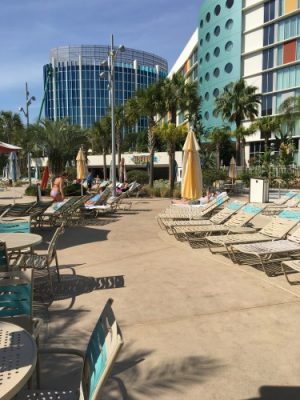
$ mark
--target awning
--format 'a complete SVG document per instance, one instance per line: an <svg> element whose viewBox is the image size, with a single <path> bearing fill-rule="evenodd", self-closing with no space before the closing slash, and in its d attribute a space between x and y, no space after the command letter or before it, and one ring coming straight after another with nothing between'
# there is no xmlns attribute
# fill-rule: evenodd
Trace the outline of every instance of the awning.
<svg viewBox="0 0 300 400"><path fill-rule="evenodd" d="M21 147L16 146L9 144L0 141L0 154L6 154L8 153L15 152L22 149Z"/></svg>

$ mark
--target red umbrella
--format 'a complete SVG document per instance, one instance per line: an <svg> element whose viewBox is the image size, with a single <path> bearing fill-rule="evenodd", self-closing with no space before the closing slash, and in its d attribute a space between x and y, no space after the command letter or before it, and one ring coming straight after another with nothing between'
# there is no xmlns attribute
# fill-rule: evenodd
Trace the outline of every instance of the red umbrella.
<svg viewBox="0 0 300 400"><path fill-rule="evenodd" d="M46 189L49 177L49 170L48 165L47 165L44 170L41 182L41 189Z"/></svg>

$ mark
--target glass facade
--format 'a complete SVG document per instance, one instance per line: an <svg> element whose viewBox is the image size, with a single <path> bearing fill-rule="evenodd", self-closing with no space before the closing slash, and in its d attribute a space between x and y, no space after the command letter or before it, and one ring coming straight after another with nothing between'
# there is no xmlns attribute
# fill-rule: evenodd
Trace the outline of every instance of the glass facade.
<svg viewBox="0 0 300 400"><path fill-rule="evenodd" d="M109 88L108 67L102 63L108 56L109 46L67 46L51 50L50 57L50 64L44 65L44 85L47 81L47 73L50 67L52 68L52 76L47 85L45 101L45 117L54 120L68 117L72 124L78 124L85 128L92 126L94 122L106 115L109 107ZM137 89L148 87L159 79L167 76L168 68L167 61L161 57L145 52L131 49L127 49L123 52L118 53L115 64L115 105L123 105L134 94ZM138 125L139 130L146 128L145 119L141 119Z"/></svg>

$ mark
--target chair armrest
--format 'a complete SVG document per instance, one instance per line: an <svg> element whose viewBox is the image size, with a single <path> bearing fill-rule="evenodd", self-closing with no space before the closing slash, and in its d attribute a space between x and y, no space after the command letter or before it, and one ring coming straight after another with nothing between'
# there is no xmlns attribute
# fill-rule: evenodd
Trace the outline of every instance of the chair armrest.
<svg viewBox="0 0 300 400"><path fill-rule="evenodd" d="M64 355L62 354L71 355L75 355L84 359L86 353L80 350L76 349L69 348L71 349L59 348L44 348L40 347L38 351L39 351L40 354L57 354Z"/></svg>

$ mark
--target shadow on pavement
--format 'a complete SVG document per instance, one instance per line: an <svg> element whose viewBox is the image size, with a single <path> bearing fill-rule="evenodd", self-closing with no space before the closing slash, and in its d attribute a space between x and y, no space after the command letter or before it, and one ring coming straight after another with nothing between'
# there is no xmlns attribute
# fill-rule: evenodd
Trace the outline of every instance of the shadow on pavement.
<svg viewBox="0 0 300 400"><path fill-rule="evenodd" d="M246 400L299 400L300 398L300 387L284 386L262 386L259 390L259 397L248 399Z"/></svg>
<svg viewBox="0 0 300 400"><path fill-rule="evenodd" d="M162 395L169 393L169 398L172 399L172 393L182 393L184 398L185 387L189 387L192 385L199 385L208 377L216 373L217 369L222 367L216 364L216 361L205 357L188 357L178 360L174 360L167 363L162 363L158 366L149 367L146 363L147 359L153 352L148 350L132 351L130 345L125 345L124 352L126 351L125 356L122 360L116 363L110 375L110 378L103 391L103 398L110 400L122 399L127 400L138 400L142 398L157 399Z"/></svg>

